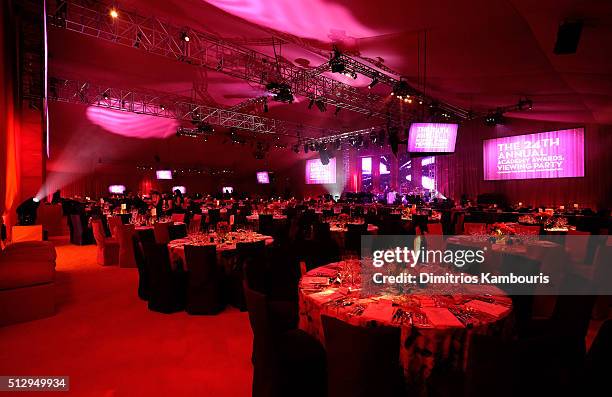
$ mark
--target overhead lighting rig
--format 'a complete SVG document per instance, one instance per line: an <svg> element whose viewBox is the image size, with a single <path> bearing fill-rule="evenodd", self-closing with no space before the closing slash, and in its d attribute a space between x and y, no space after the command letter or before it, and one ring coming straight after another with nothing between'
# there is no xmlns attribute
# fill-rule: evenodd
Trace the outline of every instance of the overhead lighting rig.
<svg viewBox="0 0 612 397"><path fill-rule="evenodd" d="M271 93L274 94L273 98L275 101L287 103L293 103L294 97L292 91L291 86L285 83L281 83L271 82L266 85L266 89ZM267 103L265 105L267 108Z"/></svg>
<svg viewBox="0 0 612 397"><path fill-rule="evenodd" d="M498 108L490 111L485 115L484 120L484 124L488 126L502 125L506 122L504 114L508 112L524 111L528 111L533 109L533 101L528 98L521 99L516 104Z"/></svg>

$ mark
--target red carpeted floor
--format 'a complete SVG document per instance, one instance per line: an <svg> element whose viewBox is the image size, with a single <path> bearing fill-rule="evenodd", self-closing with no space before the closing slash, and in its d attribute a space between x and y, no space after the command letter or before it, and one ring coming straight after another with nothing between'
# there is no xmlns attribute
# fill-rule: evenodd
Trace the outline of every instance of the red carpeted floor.
<svg viewBox="0 0 612 397"><path fill-rule="evenodd" d="M190 316L185 313L166 315L148 311L146 303L137 298L137 269L123 269L116 267L101 267L95 264L95 246L75 246L57 243L57 314L53 317L0 328L0 375L70 375L70 395L89 396L179 396L250 397L252 369L250 360L252 336L247 315L231 308L215 316Z"/></svg>

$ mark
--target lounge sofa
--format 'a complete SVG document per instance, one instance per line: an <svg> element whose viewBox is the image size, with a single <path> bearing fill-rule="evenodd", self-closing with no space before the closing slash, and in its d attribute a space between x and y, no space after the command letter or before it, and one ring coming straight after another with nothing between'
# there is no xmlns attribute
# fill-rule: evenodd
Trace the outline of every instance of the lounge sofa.
<svg viewBox="0 0 612 397"><path fill-rule="evenodd" d="M47 317L55 314L55 274L56 252L52 243L45 241L28 241L8 245L4 250L0 251L0 326Z"/></svg>

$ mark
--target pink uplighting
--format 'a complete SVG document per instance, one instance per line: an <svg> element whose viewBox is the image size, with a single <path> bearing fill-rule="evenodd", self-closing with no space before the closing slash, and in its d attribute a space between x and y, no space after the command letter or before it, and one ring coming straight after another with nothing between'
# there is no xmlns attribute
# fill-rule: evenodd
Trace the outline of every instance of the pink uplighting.
<svg viewBox="0 0 612 397"><path fill-rule="evenodd" d="M205 0L209 3L229 13L265 27L273 27L278 30L298 36L316 39L327 42L350 37L355 38L371 37L381 34L365 26L355 19L349 10L343 6L322 0L293 0L289 1L283 0L277 1L255 0Z"/></svg>
<svg viewBox="0 0 612 397"><path fill-rule="evenodd" d="M91 106L87 108L86 114L88 119L93 123L111 133L131 138L144 139L156 138L161 139L174 135L179 124L177 120L138 114L105 108Z"/></svg>

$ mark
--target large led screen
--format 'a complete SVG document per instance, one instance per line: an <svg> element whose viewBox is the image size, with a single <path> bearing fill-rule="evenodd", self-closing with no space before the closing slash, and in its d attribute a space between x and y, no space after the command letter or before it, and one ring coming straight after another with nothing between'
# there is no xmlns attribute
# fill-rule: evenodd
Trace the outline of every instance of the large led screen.
<svg viewBox="0 0 612 397"><path fill-rule="evenodd" d="M412 123L409 130L408 147L408 152L425 153L451 153L455 151L455 147L458 125L456 124L434 123Z"/></svg>
<svg viewBox="0 0 612 397"><path fill-rule="evenodd" d="M498 180L521 179L575 177L584 177L584 129L579 127L574 129L562 130L492 139L483 141L483 163L485 180Z"/></svg>
<svg viewBox="0 0 612 397"><path fill-rule="evenodd" d="M270 182L269 177L269 173L266 171L256 172L257 180L257 182L260 184L269 184Z"/></svg>
<svg viewBox="0 0 612 397"><path fill-rule="evenodd" d="M156 178L159 180L172 180L172 171L170 170L157 170L156 173Z"/></svg>
<svg viewBox="0 0 612 397"><path fill-rule="evenodd" d="M332 184L336 183L336 159L332 157L327 165L323 165L319 159L315 159L307 160L306 165L305 173L306 179L306 184Z"/></svg>

